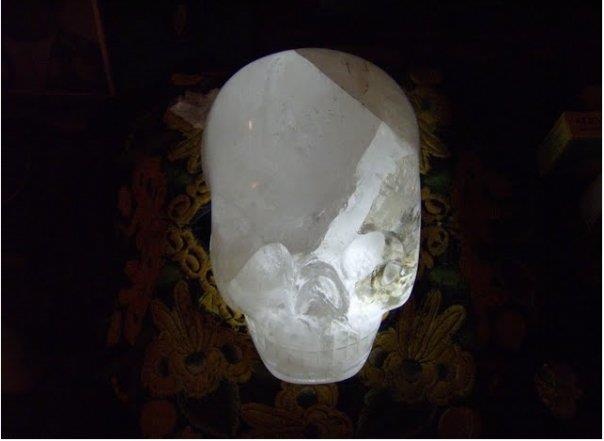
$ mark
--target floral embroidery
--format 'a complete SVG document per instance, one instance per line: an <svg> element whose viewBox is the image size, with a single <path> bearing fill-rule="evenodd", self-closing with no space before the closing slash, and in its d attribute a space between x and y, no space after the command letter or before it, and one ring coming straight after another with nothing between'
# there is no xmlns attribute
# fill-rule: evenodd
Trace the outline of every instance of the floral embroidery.
<svg viewBox="0 0 604 441"><path fill-rule="evenodd" d="M151 308L154 323L159 331L159 335L148 347L142 373L142 381L153 396L167 396L182 391L189 396L198 398L213 392L222 380L233 382L244 382L250 378L255 353L249 338L245 335L221 326L213 318L204 315L193 308L186 282L180 280L174 290L174 307L171 311L160 301L154 301Z"/></svg>
<svg viewBox="0 0 604 441"><path fill-rule="evenodd" d="M431 163L433 158L444 159L450 157L450 152L438 135L442 128L450 125L451 121L451 107L446 97L439 92L436 88L424 85L422 80L427 79L427 83L432 83L438 77L438 73L432 72L426 76L425 73L419 75L412 75L411 78L416 85L409 90L409 97L417 116L420 133L420 145L421 149L420 160L420 173L425 175L431 171L432 167Z"/></svg>
<svg viewBox="0 0 604 441"><path fill-rule="evenodd" d="M445 253L448 247L450 239L450 233L444 226L450 215L450 206L445 197L433 192L427 186L421 190L422 204L422 224L421 235L422 243L420 249L419 275L422 276L426 270L434 268L435 258Z"/></svg>
<svg viewBox="0 0 604 441"><path fill-rule="evenodd" d="M423 131L420 125L420 145L421 149L420 166L420 173L427 174L432 170L431 159L434 158L447 158L450 156L450 152L441 140L434 135L424 130Z"/></svg>
<svg viewBox="0 0 604 441"><path fill-rule="evenodd" d="M430 224L443 221L450 213L450 204L444 196L433 192L428 188L426 187L421 190L422 206L423 209L422 214L422 221L426 224Z"/></svg>
<svg viewBox="0 0 604 441"><path fill-rule="evenodd" d="M372 354L362 373L365 382L371 387L390 387L398 401L410 403L426 400L433 404L444 405L459 397L465 396L472 388L474 377L474 363L471 355L453 342L452 337L461 325L465 317L465 309L460 305L454 305L439 313L441 295L439 291L431 291L422 306L417 308L415 299L405 305L395 327L381 333L377 336Z"/></svg>
<svg viewBox="0 0 604 441"><path fill-rule="evenodd" d="M481 409L467 397L474 385L474 358L454 338L465 318L465 308L454 303L469 300L475 326L471 331L473 345L497 344L509 350L517 349L532 324L525 303L533 299L502 283L502 270L481 252L493 242L493 223L505 217L511 186L466 152L455 152L457 166L453 174L448 159L452 156L444 136L451 118L447 103L434 88L443 80L438 72L426 71L412 75L413 86L409 94L420 125L422 189L422 228L420 268L415 292L406 306L386 314L391 327L378 335L371 355L360 375L338 385L308 386L281 384L275 378L252 377L252 364L260 363L248 337L232 328L243 329L244 317L226 305L216 289L208 253L192 222L209 209L209 191L201 173L202 130L176 115L164 120L183 135L179 143L160 147L167 154L161 158L138 157L131 183L119 189L117 203L126 236L136 245L137 256L130 258L125 268L129 284L120 291L118 305L109 321L107 343L119 357L110 379L117 398L128 407L138 406L142 433L147 436L351 437L355 426L356 436L437 435L445 437L481 436ZM533 394L557 418L570 418L577 414L583 394L573 371L562 363L547 363L535 374ZM484 389L492 390L495 380L502 391L508 387L489 351L480 351L480 366L494 372L483 371ZM459 266L469 287L442 283L445 269L454 273ZM280 390L264 404L248 401L274 388ZM163 301L164 290L177 280L175 302ZM158 118L145 118L145 135L159 127L151 127ZM446 307L439 291L422 294L432 283L441 287ZM174 131L164 139L174 140ZM457 228L458 218L463 230Z"/></svg>
<svg viewBox="0 0 604 441"><path fill-rule="evenodd" d="M171 148L167 156L168 160L172 162L183 159L187 160L186 169L189 174L198 174L201 170L201 152L200 148L202 141L202 130L195 130L192 132L183 132L186 137L182 142Z"/></svg>
<svg viewBox="0 0 604 441"><path fill-rule="evenodd" d="M122 289L118 294L118 299L121 304L126 306L126 311L125 318L123 322L123 334L125 339L129 344L133 345L136 341L141 329L143 320L145 316L154 291L155 285L163 266L163 262L161 258L156 258L148 261L139 261L135 260L127 262L125 269L126 274L132 283L130 287Z"/></svg>
<svg viewBox="0 0 604 441"><path fill-rule="evenodd" d="M131 212L132 216L128 219L129 223L124 229L128 237L134 235L137 248L143 256L155 257L161 255L163 251L161 239L165 233L166 223L164 219L163 209L166 195L166 178L161 168L161 158L153 158L146 158L139 163L134 170L129 207L127 203L126 190L122 189L121 193L122 205L122 212Z"/></svg>
<svg viewBox="0 0 604 441"><path fill-rule="evenodd" d="M175 261L179 264L184 274L188 277L199 282L201 286L203 294L200 300L200 304L207 310L219 316L228 322L231 326L240 326L244 325L244 319L242 314L231 309L225 304L219 294L214 281L209 256L203 248L198 242L191 231L177 228L173 228L169 230L167 237L167 254Z"/></svg>
<svg viewBox="0 0 604 441"><path fill-rule="evenodd" d="M120 327L122 327L125 340L132 345L136 342L150 301L152 297L155 284L163 266L163 239L167 226L162 214L166 191L166 180L161 168L161 162L159 158L143 158L134 171L131 188L124 187L119 191L118 198L120 211L126 220L126 224L123 229L127 237L135 237L135 242L139 255L139 259L128 261L125 266L125 272L132 285L121 290L118 295L119 302L125 309L125 315L118 320L114 319L107 341L109 345L115 345L119 341Z"/></svg>
<svg viewBox="0 0 604 441"><path fill-rule="evenodd" d="M352 423L346 415L336 409L338 394L337 386L333 384L311 386L282 383L282 390L277 394L274 407L256 403L250 403L242 405L242 418L252 428L246 435L252 438L270 437L275 438L341 438L352 437Z"/></svg>
<svg viewBox="0 0 604 441"><path fill-rule="evenodd" d="M186 194L182 194L175 197L170 203L167 210L168 215L177 225L181 226L189 223L196 214L199 209L210 202L210 192L202 175L198 175L191 183L186 186Z"/></svg>
<svg viewBox="0 0 604 441"><path fill-rule="evenodd" d="M433 130L437 130L441 127L446 127L450 125L452 121L451 105L448 99L434 87L417 86L412 92L415 104L418 110L417 115L420 125L429 128Z"/></svg>

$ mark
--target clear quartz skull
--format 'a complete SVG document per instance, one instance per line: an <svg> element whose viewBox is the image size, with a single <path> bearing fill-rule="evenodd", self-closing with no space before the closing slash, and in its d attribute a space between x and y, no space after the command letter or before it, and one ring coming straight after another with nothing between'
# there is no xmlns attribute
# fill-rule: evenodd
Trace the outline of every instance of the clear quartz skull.
<svg viewBox="0 0 604 441"><path fill-rule="evenodd" d="M316 384L343 380L357 373L365 363L384 313L403 304L409 297L416 276L420 239L419 135L414 111L400 87L383 70L356 56L325 49L300 49L277 53L252 62L235 74L221 89L208 115L202 150L203 167L212 195L212 230L210 250L216 284L227 305L244 313L253 341L266 367L277 377L291 383Z"/></svg>

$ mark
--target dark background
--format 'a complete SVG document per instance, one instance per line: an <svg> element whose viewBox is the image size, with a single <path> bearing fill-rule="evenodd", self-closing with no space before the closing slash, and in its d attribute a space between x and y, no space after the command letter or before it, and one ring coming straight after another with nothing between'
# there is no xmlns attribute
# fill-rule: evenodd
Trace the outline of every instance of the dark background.
<svg viewBox="0 0 604 441"><path fill-rule="evenodd" d="M601 282L588 283L579 268L591 265L599 278L601 266L600 232L591 237L591 249L568 235L567 219L579 190L541 181L536 177L535 150L562 111L587 108L579 95L587 85L601 86L601 2L526 2L476 1L437 2L308 0L250 2L222 0L176 1L99 1L115 92L111 97L101 58L94 44L72 45L68 32L62 41L82 60L84 79L63 69L32 90L22 91L20 81L28 72L7 55L6 38L20 42L39 41L52 28L47 19L57 8L55 1L3 1L2 112L3 143L2 148L2 282L2 436L63 437L135 436L137 423L120 410L108 380L104 342L109 317L122 275L121 242L114 228L117 187L124 177L114 161L137 114L152 106L165 107L180 91L168 81L173 73L203 73L218 85L245 64L265 54L296 47L327 47L351 52L379 65L396 78L413 66L432 66L443 71L445 91L454 104L456 148L472 150L513 184L515 201L528 214L507 229L510 238L527 230L534 236L521 250L501 243L501 253L523 253L534 262L538 289L547 292L546 316L550 319L541 332L551 336L551 347L537 349L580 360L588 377L588 419L573 427L504 427L489 436L601 436ZM81 24L81 16L68 11L63 21ZM186 15L177 11L184 3Z"/></svg>

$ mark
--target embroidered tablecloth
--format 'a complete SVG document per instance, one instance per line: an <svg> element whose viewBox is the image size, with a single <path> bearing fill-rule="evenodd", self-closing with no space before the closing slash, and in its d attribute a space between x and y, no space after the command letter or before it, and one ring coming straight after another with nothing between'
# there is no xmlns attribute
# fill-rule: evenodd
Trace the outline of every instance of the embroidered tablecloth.
<svg viewBox="0 0 604 441"><path fill-rule="evenodd" d="M271 376L262 364L246 331L243 317L222 302L214 282L208 252L211 198L201 171L200 146L203 124L189 124L181 114L196 99L197 109L206 109L212 96L190 95L166 112L150 112L135 121L121 160L132 172L118 194L119 228L128 246L129 257L124 262L124 285L117 295L107 334L107 345L112 361L110 381L123 408L138 419L142 436L161 437L472 437L490 434L491 415L484 415L481 403L507 395L509 380L488 350L494 344L512 351L522 343L527 327L525 316L513 309L501 309L509 299L509 293L496 283L496 265L482 258L478 246L488 240L488 225L496 216L497 203L485 196L484 187L500 201L507 197L506 181L484 171L478 158L458 153L451 145L452 107L441 91L442 76L435 70L423 69L406 74L402 82L415 108L421 130L422 236L419 272L410 302L385 316L368 362L357 376L339 383L313 386L289 385ZM561 418L573 417L581 393L572 370L564 362L537 366L528 388L533 394L531 408ZM478 174L485 180L478 187L473 180Z"/></svg>

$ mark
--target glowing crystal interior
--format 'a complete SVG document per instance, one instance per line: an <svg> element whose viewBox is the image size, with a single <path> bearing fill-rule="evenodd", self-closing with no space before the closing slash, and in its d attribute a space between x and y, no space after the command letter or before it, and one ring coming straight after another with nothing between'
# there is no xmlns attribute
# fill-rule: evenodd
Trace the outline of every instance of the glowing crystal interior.
<svg viewBox="0 0 604 441"><path fill-rule="evenodd" d="M243 312L258 352L268 369L276 376L288 382L309 384L339 381L354 375L364 364L385 311L402 305L409 298L417 269L420 235L419 135L415 115L403 91L385 72L361 58L327 49L299 49L270 55L245 66L226 83L214 102L207 121L202 152L203 166L212 194L212 232L210 249L217 286L228 305Z"/></svg>

